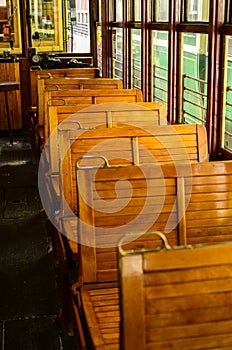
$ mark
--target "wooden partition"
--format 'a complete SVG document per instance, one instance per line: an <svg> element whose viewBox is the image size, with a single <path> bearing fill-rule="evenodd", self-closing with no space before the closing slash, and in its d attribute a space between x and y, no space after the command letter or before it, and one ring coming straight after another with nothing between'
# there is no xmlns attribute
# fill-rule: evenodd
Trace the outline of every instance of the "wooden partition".
<svg viewBox="0 0 232 350"><path fill-rule="evenodd" d="M19 89L15 91L10 91L7 93L8 95L10 111L12 122L12 129L22 129L23 126L22 119L21 92ZM0 82L12 81L21 83L20 82L19 62L8 62L6 63L0 63ZM8 130L7 114L6 110L5 99L4 93L0 93L0 130Z"/></svg>
<svg viewBox="0 0 232 350"><path fill-rule="evenodd" d="M55 105L76 104L82 105L97 104L111 102L142 102L143 100L142 91L135 89L100 89L90 90L74 90L52 91L44 91L44 101L43 106L38 111L38 127L42 130L41 133L44 143L45 135L44 126L47 122L48 114L48 110L49 106Z"/></svg>
<svg viewBox="0 0 232 350"><path fill-rule="evenodd" d="M121 318L120 349L127 350L165 349L170 348L174 350L205 349L229 349L232 345L231 325L232 293L232 243L212 245L184 246L177 249L163 245L163 249L156 251L151 249L143 251L128 252L120 248L120 292Z"/></svg>
<svg viewBox="0 0 232 350"><path fill-rule="evenodd" d="M37 87L37 83L38 77L41 79L45 79L62 78L66 77L67 78L95 78L99 77L99 70L100 69L92 67L94 68L68 68L52 69L48 69L40 70L42 69L32 70L30 71L30 75L31 97L31 107L37 107L37 98L38 94Z"/></svg>
<svg viewBox="0 0 232 350"><path fill-rule="evenodd" d="M232 240L232 230L231 217L232 205L231 196L232 162L202 162L204 163L184 164L179 166L167 165L146 165L142 166L118 167L90 168L79 168L77 173L78 197L78 213L79 219L77 229L78 239L79 275L84 283L82 287L78 284L73 284L73 308L76 320L84 313L82 320L83 328L88 330L86 339L90 339L93 349L119 349L120 337L120 319L119 302L117 245L120 238L128 232L137 233L136 237L127 242L127 249L144 249L160 247L160 238L148 233L157 230L165 234L170 246L185 245L191 243L218 243ZM217 261L217 248L211 256ZM155 296L164 295L159 287ZM216 278L216 285L221 285ZM97 302L100 301L100 309Z"/></svg>

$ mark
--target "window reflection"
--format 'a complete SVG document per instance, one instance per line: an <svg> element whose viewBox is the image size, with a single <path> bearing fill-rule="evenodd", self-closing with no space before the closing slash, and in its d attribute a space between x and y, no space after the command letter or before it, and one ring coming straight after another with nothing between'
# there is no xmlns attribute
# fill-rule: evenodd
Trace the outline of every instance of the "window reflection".
<svg viewBox="0 0 232 350"><path fill-rule="evenodd" d="M16 54L21 53L21 34L20 11L20 6L18 0L10 0L8 1L4 0L0 0L0 52L2 53L6 50L13 50L11 54Z"/></svg>
<svg viewBox="0 0 232 350"><path fill-rule="evenodd" d="M183 69L182 80L182 106L183 122L190 123L197 123L205 125L206 121L207 101L208 79L208 37L206 34L184 33L183 38L182 65Z"/></svg>
<svg viewBox="0 0 232 350"><path fill-rule="evenodd" d="M113 28L114 34L115 43L114 41L115 48L115 52L113 52L114 62L113 71L114 73L113 74L114 78L119 78L117 79L123 80L123 33L122 28Z"/></svg>
<svg viewBox="0 0 232 350"><path fill-rule="evenodd" d="M169 16L169 0L156 0L155 5L155 21L158 22L168 22Z"/></svg>
<svg viewBox="0 0 232 350"><path fill-rule="evenodd" d="M132 29L131 32L131 72L132 88L137 89L141 89L141 30L137 29Z"/></svg>
<svg viewBox="0 0 232 350"><path fill-rule="evenodd" d="M232 150L232 36L228 36L227 38L226 36L226 69L225 67L226 76L225 97L226 95L225 101L224 122L223 129L223 142L222 147L231 152Z"/></svg>
<svg viewBox="0 0 232 350"><path fill-rule="evenodd" d="M152 35L153 41L152 50L153 56L153 66L152 64L153 70L153 101L162 101L167 103L168 89L168 46L169 48L168 32L162 31L153 31Z"/></svg>
<svg viewBox="0 0 232 350"><path fill-rule="evenodd" d="M193 22L201 21L208 22L209 20L209 0L187 0L187 20Z"/></svg>
<svg viewBox="0 0 232 350"><path fill-rule="evenodd" d="M32 44L33 47L37 47L39 51L43 50L47 47L51 47L55 50L63 49L62 26L62 17L61 0L30 0L31 20Z"/></svg>

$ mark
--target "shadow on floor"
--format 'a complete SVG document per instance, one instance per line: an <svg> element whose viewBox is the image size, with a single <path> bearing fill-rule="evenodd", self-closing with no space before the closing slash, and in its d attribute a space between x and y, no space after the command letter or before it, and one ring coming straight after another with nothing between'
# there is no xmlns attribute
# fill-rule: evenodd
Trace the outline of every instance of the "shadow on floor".
<svg viewBox="0 0 232 350"><path fill-rule="evenodd" d="M0 338L1 350L59 350L63 349L72 350L76 348L72 337L62 334L58 320L58 316L61 308L59 291L57 287L57 279L56 268L48 253L48 248L50 244L47 228L47 219L40 216L39 212L41 205L37 188L37 167L33 160L33 155L28 138L23 135L18 135L13 145L9 144L6 138L0 136L0 235L1 239L0 252Z"/></svg>

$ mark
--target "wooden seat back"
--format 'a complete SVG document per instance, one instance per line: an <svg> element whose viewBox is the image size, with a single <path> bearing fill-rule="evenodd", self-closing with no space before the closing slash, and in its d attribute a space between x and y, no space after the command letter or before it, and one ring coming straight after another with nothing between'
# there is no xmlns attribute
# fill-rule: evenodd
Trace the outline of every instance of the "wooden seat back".
<svg viewBox="0 0 232 350"><path fill-rule="evenodd" d="M37 107L37 99L38 95L37 86L38 77L45 79L62 78L98 78L99 76L99 69L94 67L89 67L91 68L60 68L56 69L32 70L30 71L30 75L31 97L31 107Z"/></svg>
<svg viewBox="0 0 232 350"><path fill-rule="evenodd" d="M228 349L232 347L231 321L232 299L232 242L224 244L192 246L169 249L165 248L159 251L150 250L142 251L126 252L120 249L120 290L121 312L121 344L120 349L126 350L165 349L169 348L174 350L205 349Z"/></svg>
<svg viewBox="0 0 232 350"><path fill-rule="evenodd" d="M76 90L93 89L123 89L122 81L118 79L104 78L64 78L44 79L39 76L37 82L38 100L37 102L38 114L43 113L40 111L43 111L45 106L44 95L44 91L54 91L73 90L78 89ZM39 121L39 126L41 118L38 117Z"/></svg>
<svg viewBox="0 0 232 350"><path fill-rule="evenodd" d="M48 108L50 105L71 104L83 104L81 105L97 104L109 102L142 102L143 100L142 91L137 89L100 89L90 90L74 90L52 91L44 91L44 103L40 110L38 110L38 124L43 127L48 116Z"/></svg>
<svg viewBox="0 0 232 350"><path fill-rule="evenodd" d="M77 121L76 126L79 125L80 128L97 128L101 127L105 128L118 127L129 127L127 126L145 127L157 125L163 125L167 124L166 104L158 102L144 102L128 103L112 102L108 104L90 105L71 105L49 106L48 111L48 117L45 121L45 136L52 132L61 122L73 120ZM75 127L75 122L74 124L69 127Z"/></svg>
<svg viewBox="0 0 232 350"><path fill-rule="evenodd" d="M76 204L76 172L75 165L78 158L86 156L102 156L106 158L111 166L126 165L138 165L152 163L164 164L171 163L176 165L180 163L202 162L208 160L207 141L206 130L202 125L174 125L156 126L148 128L114 128L90 130L61 130L58 137L59 152L53 152L50 158L50 165L53 173L61 173L61 183L62 191L67 202L74 212ZM91 159L92 165L99 164L99 159ZM57 151L58 145L53 144L51 148ZM60 163L62 163L62 168L60 168Z"/></svg>
<svg viewBox="0 0 232 350"><path fill-rule="evenodd" d="M118 79L114 78L63 78L43 79L42 77L38 77L37 85L38 87L38 93L42 92L45 90L68 90L77 89L81 90L86 89L95 89L99 88L112 89L110 88L116 89L120 88L121 89L123 88L122 81Z"/></svg>
<svg viewBox="0 0 232 350"><path fill-rule="evenodd" d="M82 270L84 282L100 282L117 280L117 270L115 244L123 234L130 232L142 233L147 231L158 230L167 235L170 246L194 243L215 243L231 241L232 235L231 213L232 209L231 193L232 162L204 162L176 166L170 165L151 165L122 167L88 168L80 168L77 172L77 193L78 199L77 208L79 220L78 231L78 237ZM131 249L147 248L157 243L151 238L142 236L131 243ZM196 210L192 210L196 202L196 198L200 199L202 205Z"/></svg>
<svg viewBox="0 0 232 350"><path fill-rule="evenodd" d="M76 219L79 264L83 282L80 292L82 304L81 308L84 312L83 326L88 329L93 349L119 349L119 339L126 339L122 345L122 349L142 349L156 348L161 349L171 347L176 350L183 349L202 348L206 349L208 344L215 349L231 348L230 334L231 324L230 310L231 272L231 240L232 236L231 213L232 207L231 192L232 161L183 164L178 166L168 165L151 165L122 167L86 168L79 168L77 172L78 200L78 219ZM187 228L187 243L193 239L191 229L193 225L198 241L205 243L216 243L230 241L230 248L217 246L195 249L191 248L156 252L156 261L152 263L147 252L146 258L139 264L135 255L131 264L125 260L123 264L125 269L121 277L124 306L122 310L122 320L119 311L119 296L117 288L118 274L118 258L116 245L124 234L129 232L135 234L127 238L124 249L131 251L161 247L160 236L154 236L154 229L163 232L171 246L182 245L186 238L184 233ZM72 305L78 308L78 287L74 284ZM107 324L112 328L112 333L107 338ZM123 326L121 334L119 332L120 321ZM101 300L101 311L96 303ZM197 208L193 209L198 200ZM190 239L188 236L190 226Z"/></svg>
<svg viewBox="0 0 232 350"><path fill-rule="evenodd" d="M45 136L45 143L49 144L53 141L55 145L51 147L51 152L57 151L56 142L57 144L57 129L59 124L62 123L62 125L66 124L66 128L70 127L71 128L94 128L131 127L150 128L151 126L160 125L167 125L166 110L164 103L155 102L125 103L120 103L112 102L108 104L92 105L84 106L86 105L76 105L50 106L48 109L48 118L45 118L44 134ZM50 140L48 141L49 134L53 134ZM54 158L52 154L50 158Z"/></svg>

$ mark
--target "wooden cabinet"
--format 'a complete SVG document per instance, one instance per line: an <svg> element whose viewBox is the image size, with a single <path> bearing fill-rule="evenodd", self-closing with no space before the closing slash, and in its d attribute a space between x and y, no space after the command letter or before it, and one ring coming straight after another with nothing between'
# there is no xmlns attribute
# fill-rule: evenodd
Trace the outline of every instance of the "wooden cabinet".
<svg viewBox="0 0 232 350"><path fill-rule="evenodd" d="M8 96L10 107L10 113L12 120L13 129L22 129L22 119L21 96L21 91L19 90L17 91L9 91ZM19 62L8 62L4 63L0 62L0 82L9 81L15 81L20 82ZM0 93L0 130L7 130L8 128L6 109L5 102L4 93Z"/></svg>

